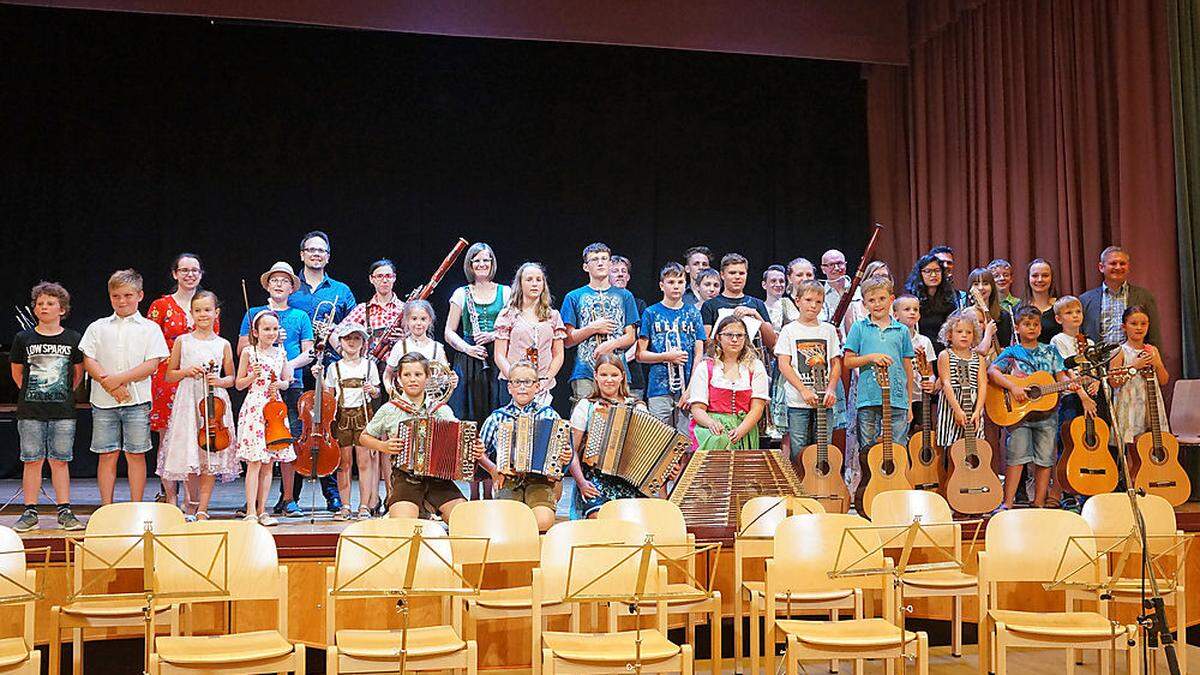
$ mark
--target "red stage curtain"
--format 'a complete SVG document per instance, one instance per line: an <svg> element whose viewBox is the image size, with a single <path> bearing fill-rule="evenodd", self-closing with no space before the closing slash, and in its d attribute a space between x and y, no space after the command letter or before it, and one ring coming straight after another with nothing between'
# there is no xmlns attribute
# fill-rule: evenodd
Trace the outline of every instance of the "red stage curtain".
<svg viewBox="0 0 1200 675"><path fill-rule="evenodd" d="M1119 243L1132 253L1134 283L1151 288L1159 303L1168 369L1180 372L1179 288L1170 86L1166 15L1162 0L915 0L909 7L913 42L906 95L900 70L874 67L868 71L870 141L873 213L896 224L896 239L883 251L898 277L906 273L916 254L939 242L956 247L961 275L997 256L1013 261L1018 279L1030 258L1045 257L1054 263L1060 293L1077 293L1099 284L1097 256L1106 245ZM897 213L902 204L895 192L909 183L910 222ZM899 147L909 146L908 176L888 175L901 169ZM907 129L898 122L899 110L907 110Z"/></svg>

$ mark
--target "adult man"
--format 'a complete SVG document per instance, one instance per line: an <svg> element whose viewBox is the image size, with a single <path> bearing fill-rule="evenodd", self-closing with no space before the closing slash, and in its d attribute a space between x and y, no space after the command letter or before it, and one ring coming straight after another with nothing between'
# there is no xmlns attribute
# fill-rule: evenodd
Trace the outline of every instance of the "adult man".
<svg viewBox="0 0 1200 675"><path fill-rule="evenodd" d="M1099 287L1084 292L1080 297L1084 314L1082 329L1085 335L1098 343L1120 344L1125 338L1123 327L1122 314L1130 306L1143 306L1151 322L1145 341L1161 347L1161 330L1156 300L1149 290L1132 284L1127 281L1130 269L1130 255L1123 249L1116 245L1105 248L1101 253L1098 266L1104 280Z"/></svg>
<svg viewBox="0 0 1200 675"><path fill-rule="evenodd" d="M687 249L684 253L684 265L688 280L688 287L683 296L683 303L697 305L701 296L697 278L698 273L711 266L711 250L705 246L694 246Z"/></svg>
<svg viewBox="0 0 1200 675"><path fill-rule="evenodd" d="M846 258L840 250L830 249L821 256L821 268L826 278L822 284L825 288L825 300L820 317L821 321L832 322L832 318L843 296L850 284L850 278L846 273L847 269ZM856 289L853 300L861 301L861 292Z"/></svg>
<svg viewBox="0 0 1200 675"><path fill-rule="evenodd" d="M331 257L331 247L328 235L319 229L306 233L301 239L300 256L303 267L298 288L288 298L289 305L307 313L315 327L328 320L329 304L320 305L324 302L334 303L332 325L338 325L357 304L353 293L347 285L333 279L326 274L325 269ZM331 512L338 512L342 505L334 474L320 479L327 506ZM300 500L303 484L303 477L295 473L293 465L283 464L280 469L284 485L292 484L295 502ZM328 348L325 352L328 361L337 359L334 350ZM284 500L281 493L281 502L276 507L277 511L282 508ZM311 377L305 376L306 383L311 382ZM327 340L329 336L320 336Z"/></svg>

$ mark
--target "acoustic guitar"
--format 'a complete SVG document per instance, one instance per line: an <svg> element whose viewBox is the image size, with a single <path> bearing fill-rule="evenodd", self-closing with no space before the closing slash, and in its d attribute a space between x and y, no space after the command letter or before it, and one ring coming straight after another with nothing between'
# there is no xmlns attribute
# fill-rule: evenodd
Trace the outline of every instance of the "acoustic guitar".
<svg viewBox="0 0 1200 675"><path fill-rule="evenodd" d="M1081 415L1062 427L1061 431L1064 445L1064 451L1056 466L1056 481L1076 494L1090 496L1111 492L1116 488L1118 481L1118 467L1108 448L1110 429L1103 419L1087 415Z"/></svg>
<svg viewBox="0 0 1200 675"><path fill-rule="evenodd" d="M1024 390L1028 399L1023 402L1016 401L1009 390L999 386L989 387L985 402L985 411L989 419L999 426L1008 427L1018 423L1031 413L1053 411L1057 406L1060 392L1070 389L1075 383L1070 380L1056 383L1053 375L1044 371L1037 371L1027 376L1009 375L1007 377Z"/></svg>
<svg viewBox="0 0 1200 675"><path fill-rule="evenodd" d="M1003 489L998 477L991 468L993 449L987 441L977 438L976 425L971 421L976 407L975 389L967 394L965 411L968 420L963 427L963 437L953 443L949 450L952 469L946 484L946 498L952 508L960 514L980 514L992 512L1003 502ZM969 383L969 364L960 362L957 366L959 382Z"/></svg>
<svg viewBox="0 0 1200 675"><path fill-rule="evenodd" d="M818 403L816 409L816 443L803 448L801 458L803 477L800 483L803 495L818 500L828 512L845 513L849 509L850 495L842 476L843 452L831 443L828 421L829 409L823 405L825 390L827 386L825 364L821 356L811 356L807 362L813 377L813 388L818 394Z"/></svg>
<svg viewBox="0 0 1200 675"><path fill-rule="evenodd" d="M914 489L941 492L945 484L946 472L944 451L936 442L936 434L932 422L932 397L922 389L921 395L922 405L922 429L918 434L910 436L908 447L910 466L908 473L908 479ZM923 381L933 376L932 367L923 350L918 348L916 355L916 370Z"/></svg>
<svg viewBox="0 0 1200 675"><path fill-rule="evenodd" d="M1141 373L1147 387L1147 419L1151 430L1138 435L1134 443L1138 467L1134 472L1134 486L1148 493L1160 496L1176 507L1186 502L1191 492L1190 478L1179 462L1179 443L1175 436L1162 429L1157 401L1159 397L1159 383L1153 368L1146 368Z"/></svg>
<svg viewBox="0 0 1200 675"><path fill-rule="evenodd" d="M909 461L906 449L903 445L897 450L893 438L890 386L887 367L871 366L881 391L881 403L880 440L868 450L862 458L863 474L856 500L856 508L859 514L869 518L871 505L875 497L880 493L891 490L907 490L913 488L907 477Z"/></svg>

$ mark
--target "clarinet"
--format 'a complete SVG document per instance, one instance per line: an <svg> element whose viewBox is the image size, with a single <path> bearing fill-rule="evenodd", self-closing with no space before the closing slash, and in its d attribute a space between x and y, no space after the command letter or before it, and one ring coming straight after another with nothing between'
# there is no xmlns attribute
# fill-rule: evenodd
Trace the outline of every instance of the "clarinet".
<svg viewBox="0 0 1200 675"><path fill-rule="evenodd" d="M473 297L471 285L467 285L464 289L465 303L471 326L472 337L474 342L479 330L480 319L478 309ZM483 360L482 369L486 371L491 368L486 357ZM499 286L495 292L500 293Z"/></svg>

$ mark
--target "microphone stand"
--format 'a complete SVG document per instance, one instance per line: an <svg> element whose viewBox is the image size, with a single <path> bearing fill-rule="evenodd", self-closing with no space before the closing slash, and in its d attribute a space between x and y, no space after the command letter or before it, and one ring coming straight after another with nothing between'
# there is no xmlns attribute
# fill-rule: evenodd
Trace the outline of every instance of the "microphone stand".
<svg viewBox="0 0 1200 675"><path fill-rule="evenodd" d="M1105 358L1094 363L1085 358L1079 372L1086 372L1099 380L1111 417L1114 435L1118 440L1118 464L1129 500L1141 552L1141 584L1143 589L1149 584L1151 595L1142 597L1143 612L1137 620L1145 635L1144 649L1156 648L1161 644L1171 675L1180 675L1180 671L1173 636L1170 631L1163 598L1157 580L1150 563L1150 556L1144 515L1137 500L1138 495L1128 465L1126 446L1119 419L1115 412L1111 390L1105 381L1111 370L1110 362ZM1091 352L1104 352L1104 346L1096 346ZM1180 626L1181 633L1186 629ZM1152 404L1157 405L1157 399Z"/></svg>

